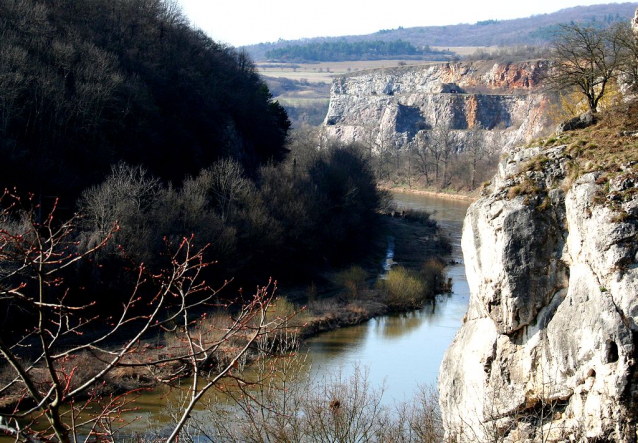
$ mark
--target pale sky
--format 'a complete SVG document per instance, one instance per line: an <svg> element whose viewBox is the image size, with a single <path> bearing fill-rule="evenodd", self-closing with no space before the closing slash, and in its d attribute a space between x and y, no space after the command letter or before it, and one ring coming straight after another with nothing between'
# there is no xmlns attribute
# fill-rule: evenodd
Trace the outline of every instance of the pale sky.
<svg viewBox="0 0 638 443"><path fill-rule="evenodd" d="M522 18L535 14L548 13L573 6L612 3L604 0L536 0L528 1L506 0L399 0L322 0L310 2L303 0L177 0L193 25L202 29L215 40L235 46L276 41L280 38L287 40L307 37L353 35L373 33L381 29L393 29L401 26L408 27L465 23L474 23L481 20Z"/></svg>

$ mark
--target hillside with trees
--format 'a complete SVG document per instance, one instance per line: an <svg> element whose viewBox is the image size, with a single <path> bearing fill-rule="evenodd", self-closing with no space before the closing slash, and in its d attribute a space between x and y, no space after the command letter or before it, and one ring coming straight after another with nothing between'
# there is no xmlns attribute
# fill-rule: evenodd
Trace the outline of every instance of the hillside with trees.
<svg viewBox="0 0 638 443"><path fill-rule="evenodd" d="M382 30L372 34L337 37L321 37L290 41L280 41L247 46L245 48L255 61L267 60L266 52L297 45L304 45L345 41L351 43L355 42L390 41L402 40L417 47L432 46L452 47L457 46L494 46L543 45L550 42L559 24L578 22L606 25L612 22L627 21L634 15L636 3L613 3L591 6L580 6L561 10L554 13L534 15L530 17L510 20L486 20L471 24L458 24L446 26L431 26L390 29Z"/></svg>
<svg viewBox="0 0 638 443"><path fill-rule="evenodd" d="M416 48L413 44L402 40L386 41L379 40L371 41L349 42L343 39L335 42L315 42L299 45L295 44L267 51L265 55L268 60L284 62L344 61L353 60L376 60L406 58L413 58L437 60L442 60L450 55L449 51L441 51L433 50L428 46Z"/></svg>
<svg viewBox="0 0 638 443"><path fill-rule="evenodd" d="M162 0L0 0L0 355L0 433L27 441L78 441L77 430L113 442L113 423L129 402L122 394L189 376L195 377L191 401L169 441L174 441L199 396L198 371L204 368L214 384L246 360L247 349L283 324L282 318L265 318L279 278L290 284L322 279L321 272L351 263L375 247L375 236L380 233L379 210L384 202L365 154L354 147L326 146L319 152L315 140L288 141L290 122L284 108L276 101L246 53L218 43L190 26L174 2ZM211 311L224 318L224 327L202 321ZM177 345L166 344L164 334L170 332Z"/></svg>
<svg viewBox="0 0 638 443"><path fill-rule="evenodd" d="M186 174L195 174L218 159L230 156L251 169L264 162L282 160L286 151L284 144L289 124L285 111L275 102L245 53L214 42L202 32L189 27L187 19L172 6L160 1L118 1L114 2L65 0L58 2L23 1L17 2L2 0L0 5L0 88L2 95L0 102L0 148L3 154L0 170L0 188L16 186L22 190L53 196L76 198L83 189L104 179L113 164L123 161L133 164L143 163L150 172L165 182L179 183Z"/></svg>
<svg viewBox="0 0 638 443"><path fill-rule="evenodd" d="M88 269L84 286L92 291L93 297L117 293L129 260L157 270L166 265L165 248L192 234L200 247L207 245L206 258L220 263L203 272L211 278L237 278L236 284L266 280L270 275L299 279L318 268L349 259L368 247L366 236L375 229L375 211L381 202L365 158L355 150L345 151L338 147L305 155L303 162L298 152L287 160L289 117L272 95L245 52L216 43L200 31L193 29L173 3L160 0L127 0L115 1L65 0L58 2L0 0L0 151L0 189L9 188L25 211L37 211L40 218L54 207L62 222L78 212L82 215L72 231L79 250L96 246L107 236L114 239ZM343 244L345 250L335 249L333 244ZM349 197L355 186L357 199ZM108 234L115 223L118 230ZM292 146L295 150L312 148Z"/></svg>

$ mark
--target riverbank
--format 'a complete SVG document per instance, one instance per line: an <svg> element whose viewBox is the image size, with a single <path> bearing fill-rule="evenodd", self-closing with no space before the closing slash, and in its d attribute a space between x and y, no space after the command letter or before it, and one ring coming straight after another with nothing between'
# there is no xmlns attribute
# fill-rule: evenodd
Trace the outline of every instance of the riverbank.
<svg viewBox="0 0 638 443"><path fill-rule="evenodd" d="M375 241L374 248L377 252L371 255L364 261L348 268L324 273L319 282L305 287L278 287L279 298L267 312L272 319L292 317L287 327L297 330L298 335L305 339L327 331L363 323L373 318L393 312L401 312L419 308L423 303L410 302L399 304L391 298L388 288L379 283L378 275L382 272L382 261L400 265L411 271L418 272L426 259L446 256L446 240L438 234L436 223L426 215L410 212L399 216L383 215L383 233ZM170 359L172 355L184 354L182 348L188 344L186 340L170 332L166 332L159 337L144 340L125 357L125 366L109 372L95 393L102 396L142 389L149 389L189 376L189 365L172 362L159 366L145 366L143 362ZM196 325L198 337L204 342L215 342L233 321L229 312L216 312L198 320ZM88 352L67 363L68 368L60 368L65 373L74 373L75 368L81 368L70 383L74 383L99 372L107 357ZM248 338L249 330L234 336L233 340L222 344L217 350L215 356L208 361L208 369L228 364ZM0 399L0 411L12 411L24 395L18 388L15 392L6 391ZM259 351L250 349L243 360L246 364L257 357ZM445 263L439 258L438 264L441 274ZM427 296L432 297L443 288L431 291ZM42 380L47 378L43 369ZM34 373L41 369L33 368Z"/></svg>
<svg viewBox="0 0 638 443"><path fill-rule="evenodd" d="M344 327L358 325L378 316L420 309L426 299L432 299L436 294L449 290L450 282L444 278L444 270L450 249L448 240L440 234L436 223L427 214L412 211L404 212L400 215L384 215L384 236L378 239L375 248L380 252L372 258L344 269L327 273L322 284L305 288L282 288L280 294L299 308L304 305L304 309L293 322L293 326L298 328L299 335L303 338L308 338L320 333ZM412 276L421 273L429 285L423 298L397 300L384 282L380 275L393 266L399 266ZM401 280L408 280L409 277L402 276Z"/></svg>
<svg viewBox="0 0 638 443"><path fill-rule="evenodd" d="M393 186L382 184L378 186L378 188L385 191L410 194L431 196L453 200L466 201L472 202L480 198L480 190L476 190L471 192L459 192L451 191L447 192L439 190L433 190L412 188L401 186Z"/></svg>

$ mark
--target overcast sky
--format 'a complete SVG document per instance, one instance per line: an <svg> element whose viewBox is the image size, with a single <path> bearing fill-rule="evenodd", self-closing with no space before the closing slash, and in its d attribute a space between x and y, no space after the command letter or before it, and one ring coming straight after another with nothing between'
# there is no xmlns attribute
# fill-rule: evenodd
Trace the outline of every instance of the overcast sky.
<svg viewBox="0 0 638 443"><path fill-rule="evenodd" d="M215 40L237 46L256 43L276 41L280 38L288 40L306 37L352 35L373 33L381 29L392 29L400 26L407 27L435 25L448 25L462 23L474 23L481 20L521 18L536 14L548 13L573 6L611 3L604 0L536 0L532 1L498 0L483 1L479 0L402 0L322 0L310 2L303 0L177 0L193 25L202 29Z"/></svg>

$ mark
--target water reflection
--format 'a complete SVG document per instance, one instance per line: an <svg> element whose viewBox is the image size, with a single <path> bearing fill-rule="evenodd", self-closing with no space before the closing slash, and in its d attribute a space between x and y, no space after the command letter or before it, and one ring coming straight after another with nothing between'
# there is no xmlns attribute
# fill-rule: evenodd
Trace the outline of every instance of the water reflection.
<svg viewBox="0 0 638 443"><path fill-rule="evenodd" d="M377 387L386 386L384 401L388 404L410 398L419 384L436 383L439 368L444 352L452 341L466 311L469 300L469 290L465 276L460 245L462 222L469 203L427 196L404 194L393 194L398 207L422 209L434 213L434 217L450 239L453 247L452 259L459 264L448 266L447 275L453 278L453 293L437 297L436 303L427 305L421 310L399 315L380 317L362 325L329 332L313 338L307 343L313 377L321 378L327 374L340 369L350 375L354 364L358 362L369 367L371 384Z"/></svg>
<svg viewBox="0 0 638 443"><path fill-rule="evenodd" d="M423 323L426 317L417 312L411 312L403 314L399 314L395 318L385 317L378 319L375 323L375 334L381 338L388 340L393 340L400 339L403 335L408 334L412 331L417 330ZM422 311L425 312L429 311L429 307Z"/></svg>

